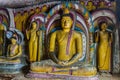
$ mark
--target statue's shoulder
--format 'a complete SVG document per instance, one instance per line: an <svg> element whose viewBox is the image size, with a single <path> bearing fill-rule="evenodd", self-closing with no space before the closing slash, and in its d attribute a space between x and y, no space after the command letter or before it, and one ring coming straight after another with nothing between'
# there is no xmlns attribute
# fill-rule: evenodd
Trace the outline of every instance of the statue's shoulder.
<svg viewBox="0 0 120 80"><path fill-rule="evenodd" d="M81 36L82 34L81 33L76 31L72 31L73 35L77 36Z"/></svg>
<svg viewBox="0 0 120 80"><path fill-rule="evenodd" d="M57 34L61 33L61 30L57 30L52 33L53 34Z"/></svg>

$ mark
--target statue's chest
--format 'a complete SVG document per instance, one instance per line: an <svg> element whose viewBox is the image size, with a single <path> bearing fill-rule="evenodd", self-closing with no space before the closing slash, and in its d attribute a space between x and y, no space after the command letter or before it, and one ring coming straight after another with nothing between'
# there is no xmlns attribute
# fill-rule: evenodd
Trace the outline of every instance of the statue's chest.
<svg viewBox="0 0 120 80"><path fill-rule="evenodd" d="M31 35L32 37L36 37L36 31L31 31Z"/></svg>
<svg viewBox="0 0 120 80"><path fill-rule="evenodd" d="M64 44L65 45L69 42L70 44L73 40L73 36L68 33L64 33L66 34L60 34L56 36L57 38L57 42L60 44Z"/></svg>
<svg viewBox="0 0 120 80"><path fill-rule="evenodd" d="M100 39L104 41L107 41L109 36L108 32L101 32L100 35Z"/></svg>
<svg viewBox="0 0 120 80"><path fill-rule="evenodd" d="M11 45L10 48L10 52L15 52L17 49L17 45Z"/></svg>

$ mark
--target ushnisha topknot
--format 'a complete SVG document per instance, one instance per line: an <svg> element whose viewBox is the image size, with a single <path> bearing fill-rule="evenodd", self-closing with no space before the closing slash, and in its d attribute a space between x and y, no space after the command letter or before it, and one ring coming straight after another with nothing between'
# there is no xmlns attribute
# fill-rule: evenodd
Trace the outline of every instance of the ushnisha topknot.
<svg viewBox="0 0 120 80"><path fill-rule="evenodd" d="M70 14L70 10L67 8L66 7L63 11L63 13L62 17L67 16L69 16L71 19L72 17Z"/></svg>
<svg viewBox="0 0 120 80"><path fill-rule="evenodd" d="M70 14L70 12L68 8L66 8L63 10L63 14Z"/></svg>

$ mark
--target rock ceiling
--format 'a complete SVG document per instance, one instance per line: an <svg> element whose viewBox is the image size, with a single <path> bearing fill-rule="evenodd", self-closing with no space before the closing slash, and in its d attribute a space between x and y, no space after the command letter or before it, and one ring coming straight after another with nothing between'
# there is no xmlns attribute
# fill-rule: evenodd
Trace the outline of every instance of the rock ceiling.
<svg viewBox="0 0 120 80"><path fill-rule="evenodd" d="M27 6L41 3L51 1L49 0L0 0L0 7L5 7L16 8L23 7ZM56 1L57 0L55 0L55 1Z"/></svg>
<svg viewBox="0 0 120 80"><path fill-rule="evenodd" d="M40 4L41 2L41 4L45 2L54 1L81 1L79 0L0 0L0 7L5 7L14 8L18 8L27 6L31 5ZM98 0L91 0L94 1L100 1ZM104 0L107 1L111 1L109 0Z"/></svg>

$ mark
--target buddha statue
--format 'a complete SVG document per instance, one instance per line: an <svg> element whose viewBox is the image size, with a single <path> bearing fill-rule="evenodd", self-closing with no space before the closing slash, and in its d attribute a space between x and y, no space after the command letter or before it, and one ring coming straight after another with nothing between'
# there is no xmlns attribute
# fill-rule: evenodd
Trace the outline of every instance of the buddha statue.
<svg viewBox="0 0 120 80"><path fill-rule="evenodd" d="M91 11L96 9L96 7L93 3L92 1L88 1L86 8L89 10L87 11Z"/></svg>
<svg viewBox="0 0 120 80"><path fill-rule="evenodd" d="M41 12L45 12L44 13L48 10L47 5L44 5L43 7L42 5Z"/></svg>
<svg viewBox="0 0 120 80"><path fill-rule="evenodd" d="M8 45L7 52L7 59L13 60L18 58L22 55L22 51L21 44L20 46L17 42L17 38L16 37L12 37L11 40L11 44Z"/></svg>
<svg viewBox="0 0 120 80"><path fill-rule="evenodd" d="M50 56L55 63L56 61L56 63L61 65L62 66L67 66L71 65L79 60L82 56L82 38L81 34L77 32L72 30L72 28L74 25L73 26L73 21L71 17L70 18L69 10L66 8L64 11L64 13L61 20L61 24L62 30L58 30L52 33L50 37L50 46L49 48ZM57 46L58 48L58 49L57 53L55 53L55 50ZM57 54L57 56L55 55L56 54Z"/></svg>
<svg viewBox="0 0 120 80"><path fill-rule="evenodd" d="M20 12L19 12L17 13L16 13L15 17L14 17L16 29L20 30L21 31L22 31L22 27L23 25L22 24L23 18Z"/></svg>
<svg viewBox="0 0 120 80"><path fill-rule="evenodd" d="M37 55L39 55L38 52L38 45L39 33L37 25L38 27L38 25L36 21L33 21L31 24L31 25L30 29L26 31L26 35L28 40L29 52L29 60L30 62L34 62L37 61L37 60L39 56Z"/></svg>
<svg viewBox="0 0 120 80"><path fill-rule="evenodd" d="M100 26L100 31L96 33L96 37L95 38L97 39L95 39L98 44L98 48L97 46L98 50L97 48L98 52L97 50L98 62L98 70L101 72L110 72L111 68L111 52L112 48L111 50L112 46L111 48L112 40L112 33L108 32L107 29L108 25L107 22L103 21L104 22L101 22L99 26Z"/></svg>
<svg viewBox="0 0 120 80"><path fill-rule="evenodd" d="M22 54L22 48L21 44L19 44L17 40L17 36L18 35L14 34L12 36L8 38L10 40L10 44L8 44L6 51L7 49L6 54L6 55L0 57L0 64L4 63L5 64L15 64L19 63L17 64L21 63L20 58ZM8 35L8 34L7 33L7 35Z"/></svg>
<svg viewBox="0 0 120 80"><path fill-rule="evenodd" d="M35 12L35 14L40 14L40 8L38 7L36 7Z"/></svg>
<svg viewBox="0 0 120 80"><path fill-rule="evenodd" d="M3 74L13 74L20 73L22 68L25 64L23 63L25 62L23 58L24 57L20 57L22 56L22 45L21 44L23 40L23 34L21 32L17 32L17 29L13 29L15 30L9 30L6 32L6 36L8 43L5 54L4 56L0 56L0 66L1 64L0 69L0 73Z"/></svg>

